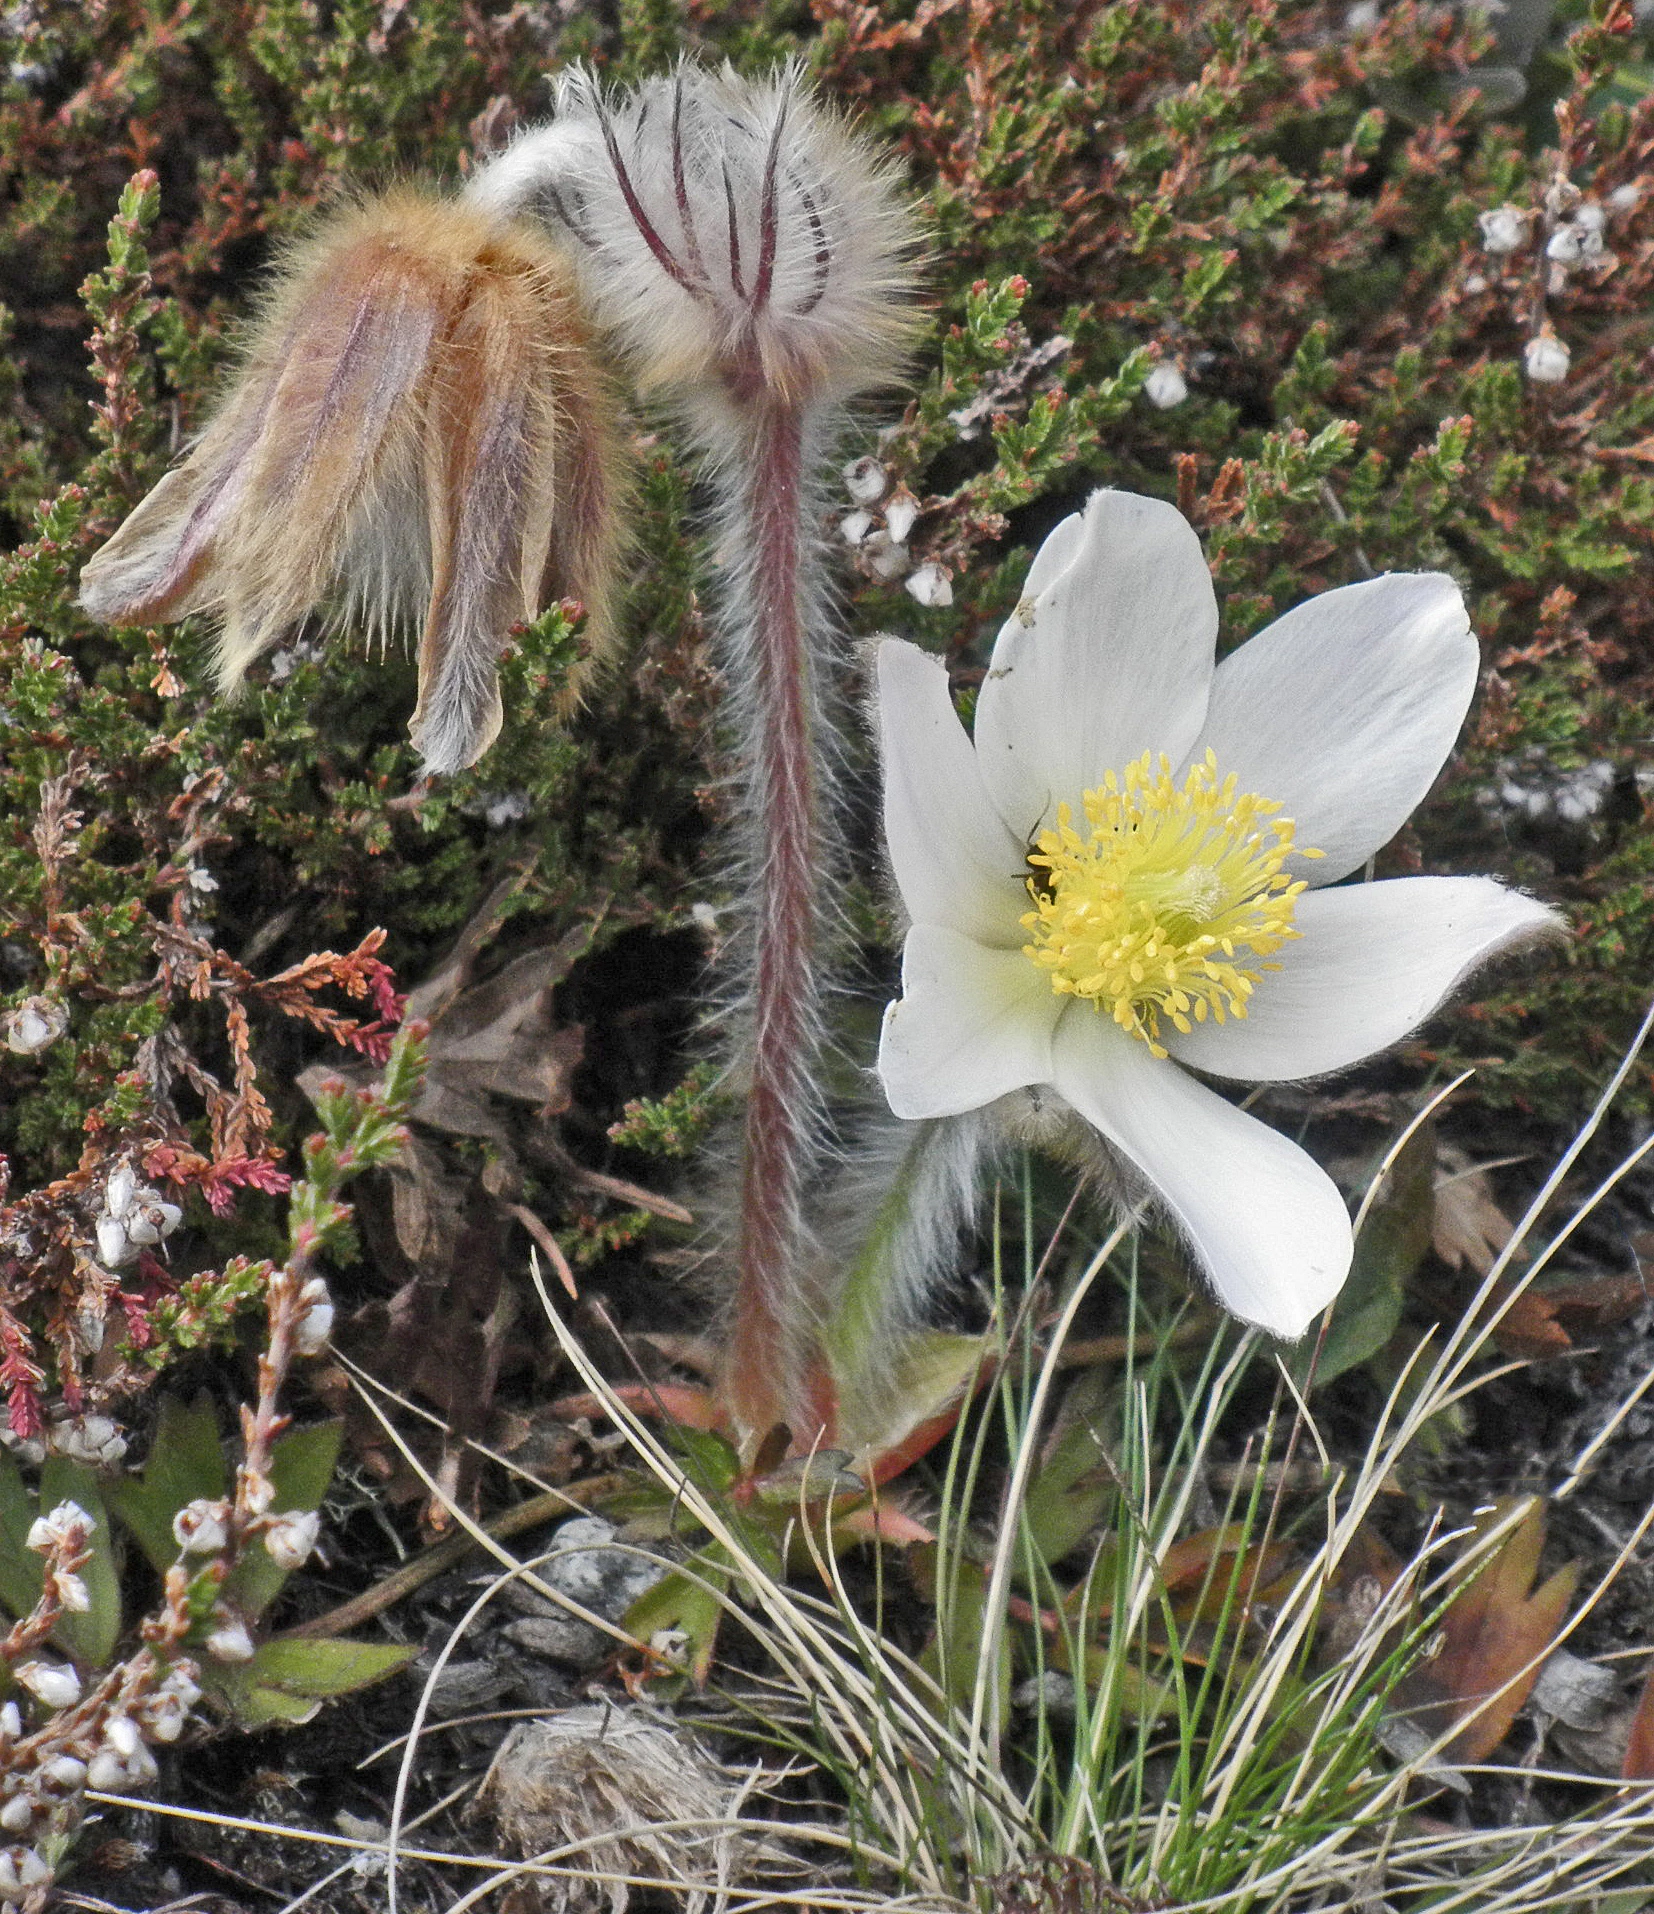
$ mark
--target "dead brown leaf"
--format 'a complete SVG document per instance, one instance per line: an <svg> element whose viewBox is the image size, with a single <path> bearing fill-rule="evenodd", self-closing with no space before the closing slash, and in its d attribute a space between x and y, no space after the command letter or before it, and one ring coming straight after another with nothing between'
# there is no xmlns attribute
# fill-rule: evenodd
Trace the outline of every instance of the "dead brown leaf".
<svg viewBox="0 0 1654 1914"><path fill-rule="evenodd" d="M1651 1296L1640 1271L1579 1278L1573 1282L1525 1291L1517 1297L1493 1332L1495 1341L1504 1353L1536 1359L1558 1354L1574 1346L1576 1338L1628 1319L1649 1302Z"/></svg>
<svg viewBox="0 0 1654 1914"><path fill-rule="evenodd" d="M1462 1554L1454 1591L1442 1619L1438 1650L1406 1678L1419 1697L1410 1712L1434 1733L1450 1724L1463 1723L1443 1751L1445 1759L1461 1765L1483 1761L1503 1740L1534 1687L1548 1651L1555 1642L1578 1579L1578 1563L1569 1563L1533 1589L1545 1535L1544 1505L1536 1498L1489 1559L1481 1550L1479 1541L1507 1519L1514 1505L1504 1500L1479 1518Z"/></svg>
<svg viewBox="0 0 1654 1914"><path fill-rule="evenodd" d="M1558 1320L1555 1305L1550 1293L1530 1287L1516 1296L1509 1304L1492 1332L1494 1341L1502 1353L1520 1358L1540 1360L1564 1353L1572 1347L1572 1338Z"/></svg>
<svg viewBox="0 0 1654 1914"><path fill-rule="evenodd" d="M1487 1166L1475 1166L1467 1156L1447 1145L1439 1150L1432 1245L1437 1256L1453 1270L1470 1269L1478 1278L1485 1277L1513 1234L1514 1226L1495 1199Z"/></svg>
<svg viewBox="0 0 1654 1914"><path fill-rule="evenodd" d="M1459 1553L1439 1626L1424 1656L1398 1684L1388 1713L1422 1749L1452 1729L1435 1762L1439 1770L1481 1762L1499 1745L1532 1693L1562 1625L1577 1581L1578 1564L1571 1562L1533 1589L1545 1537L1544 1504L1535 1498L1490 1556L1482 1540L1508 1520L1517 1504L1507 1499L1480 1515ZM1348 1654L1406 1567L1374 1531L1363 1529L1348 1553L1329 1608L1331 1619L1323 1651L1329 1659Z"/></svg>
<svg viewBox="0 0 1654 1914"><path fill-rule="evenodd" d="M434 974L410 994L407 1016L428 1024L426 1073L405 1149L385 1181L365 1191L358 1210L377 1265L395 1285L394 1295L368 1303L351 1322L352 1339L374 1368L433 1404L447 1425L427 1463L443 1493L427 1502L426 1523L439 1532L448 1521L443 1498L469 1503L477 1467L470 1442L484 1434L519 1306L509 1236L523 1221L519 1151L561 1156L552 1120L570 1107L573 1076L583 1053L583 1031L555 1022L552 993L591 944L597 922L584 922L555 942L524 952L479 984L470 981L520 878L497 887ZM421 1494L420 1477L386 1446L381 1432L358 1415L352 1418L352 1436L387 1478L392 1498ZM375 1078L371 1067L316 1067L299 1076L300 1087L314 1098L329 1078L364 1086ZM449 1137L487 1139L491 1160L481 1169L446 1145Z"/></svg>

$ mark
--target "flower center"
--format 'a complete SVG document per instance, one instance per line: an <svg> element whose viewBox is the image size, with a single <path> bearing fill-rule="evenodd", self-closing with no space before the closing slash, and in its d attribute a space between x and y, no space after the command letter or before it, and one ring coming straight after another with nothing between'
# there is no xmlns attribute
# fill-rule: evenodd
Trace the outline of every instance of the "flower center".
<svg viewBox="0 0 1654 1914"><path fill-rule="evenodd" d="M1035 907L1020 919L1032 938L1024 953L1049 974L1053 991L1087 999L1162 1058L1161 1018L1186 1034L1195 1022L1245 1017L1249 998L1261 974L1281 967L1263 960L1301 933L1294 927L1295 901L1307 886L1282 870L1288 855L1320 856L1293 844L1294 823L1277 816L1280 806L1253 793L1238 794L1236 776L1221 779L1211 751L1176 786L1164 755L1155 770L1150 753L1127 767L1123 784L1114 772L1082 798L1090 835L1075 830L1069 806L1060 806L1056 828L1042 832L1029 855L1029 892Z"/></svg>

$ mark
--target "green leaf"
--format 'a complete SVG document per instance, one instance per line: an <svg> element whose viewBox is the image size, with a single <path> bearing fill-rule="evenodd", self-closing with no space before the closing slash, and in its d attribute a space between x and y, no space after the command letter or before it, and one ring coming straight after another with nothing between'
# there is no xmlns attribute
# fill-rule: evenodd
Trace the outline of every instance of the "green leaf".
<svg viewBox="0 0 1654 1914"><path fill-rule="evenodd" d="M986 1614L987 1576L981 1565L955 1557L944 1564L935 1550L927 1545L912 1554L929 1556L927 1570L933 1576L938 1628L919 1656L920 1667L930 1674L955 1708L967 1714L973 1705ZM999 1719L1008 1719L1013 1671L1010 1631L1001 1627L990 1675L997 1689Z"/></svg>
<svg viewBox="0 0 1654 1914"><path fill-rule="evenodd" d="M75 1502L92 1517L95 1525L89 1539L90 1556L78 1572L88 1591L91 1606L83 1613L65 1613L54 1626L53 1635L78 1662L101 1671L112 1660L122 1621L121 1594L110 1521L98 1477L83 1464L53 1454L42 1466L39 1508L48 1512L66 1500ZM28 1559L43 1571L42 1558L31 1555Z"/></svg>
<svg viewBox="0 0 1654 1914"><path fill-rule="evenodd" d="M1391 1341L1401 1321L1406 1284L1429 1249L1434 1219L1435 1131L1429 1121L1420 1125L1388 1172L1385 1189L1369 1211L1356 1245L1350 1275L1336 1303L1318 1358L1311 1342L1296 1357L1295 1371L1302 1386L1312 1380L1317 1389L1375 1357Z"/></svg>
<svg viewBox="0 0 1654 1914"><path fill-rule="evenodd" d="M1066 1428L1031 1480L1024 1499L1022 1524L1045 1566L1049 1568L1067 1555L1095 1530L1115 1492L1114 1481L1103 1464L1103 1448L1091 1423L1079 1418Z"/></svg>
<svg viewBox="0 0 1654 1914"><path fill-rule="evenodd" d="M185 1505L197 1499L216 1500L226 1496L228 1482L217 1419L208 1398L200 1396L187 1405L173 1397L164 1398L149 1457L141 1476L120 1481L109 1489L109 1501L158 1573L164 1574L177 1558L178 1548L173 1533L173 1518Z"/></svg>
<svg viewBox="0 0 1654 1914"><path fill-rule="evenodd" d="M345 1638L275 1640L263 1643L248 1662L232 1668L213 1667L209 1683L245 1729L280 1721L300 1723L313 1717L322 1700L359 1690L398 1671L415 1658L419 1649L412 1645L355 1642Z"/></svg>
<svg viewBox="0 0 1654 1914"><path fill-rule="evenodd" d="M14 1616L21 1617L32 1611L44 1585L44 1560L26 1546L28 1532L39 1513L72 1500L93 1519L89 1558L78 1571L91 1599L89 1610L63 1614L53 1628L53 1636L78 1663L102 1669L111 1659L121 1626L120 1592L109 1518L97 1478L87 1467L59 1456L49 1457L43 1465L39 1500L29 1493L11 1457L0 1453L0 1600Z"/></svg>
<svg viewBox="0 0 1654 1914"><path fill-rule="evenodd" d="M845 1450L831 1449L792 1458L752 1479L751 1488L754 1499L761 1505L795 1510L801 1505L844 1496L865 1496L868 1484L850 1468L851 1457Z"/></svg>
<svg viewBox="0 0 1654 1914"><path fill-rule="evenodd" d="M734 1445L715 1432L678 1426L672 1429L669 1436L671 1445L682 1461L685 1474L704 1491L714 1494L728 1489L740 1473L740 1459Z"/></svg>
<svg viewBox="0 0 1654 1914"><path fill-rule="evenodd" d="M40 1558L26 1549L26 1537L38 1511L10 1454L0 1449L0 1601L14 1617L22 1617L32 1610L43 1583L43 1565Z"/></svg>
<svg viewBox="0 0 1654 1914"><path fill-rule="evenodd" d="M685 1635L689 1668L697 1686L704 1685L709 1672L731 1580L729 1562L721 1549L712 1548L692 1558L683 1570L673 1571L635 1600L619 1624L637 1640L646 1644L663 1631L680 1631Z"/></svg>
<svg viewBox="0 0 1654 1914"><path fill-rule="evenodd" d="M343 1435L343 1422L333 1421L290 1431L273 1444L270 1477L275 1490L272 1512L309 1512L318 1508L332 1480ZM225 1582L225 1593L249 1618L256 1619L269 1605L289 1575L274 1562L258 1540Z"/></svg>
<svg viewBox="0 0 1654 1914"><path fill-rule="evenodd" d="M882 1372L865 1366L855 1389L843 1388L840 1403L840 1440L857 1460L852 1466L869 1469L883 1460L887 1464L879 1479L889 1480L889 1458L900 1450L907 1465L937 1439L937 1422L958 1412L976 1380L991 1373L999 1348L994 1338L933 1329L913 1333L891 1348L887 1344Z"/></svg>

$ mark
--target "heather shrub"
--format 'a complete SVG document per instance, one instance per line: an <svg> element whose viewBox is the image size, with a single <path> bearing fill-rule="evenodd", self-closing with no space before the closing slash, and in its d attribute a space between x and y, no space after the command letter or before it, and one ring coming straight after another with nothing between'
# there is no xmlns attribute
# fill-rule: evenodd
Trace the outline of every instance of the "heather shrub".
<svg viewBox="0 0 1654 1914"><path fill-rule="evenodd" d="M505 731L481 764L451 779L420 781L404 727L414 699L411 661L301 627L253 672L239 700L213 696L196 626L95 627L75 605L81 567L185 445L232 360L238 323L279 249L340 192L412 176L463 178L518 123L546 110L548 74L575 57L618 80L686 56L731 59L746 72L798 54L828 98L897 156L920 199L926 330L909 381L865 405L856 476L822 526L839 559L842 617L946 652L957 686L976 683L1030 553L1099 484L1173 499L1203 535L1233 644L1308 594L1390 570L1444 569L1463 585L1483 649L1484 676L1471 731L1423 810L1382 857L1380 873L1492 871L1564 908L1576 934L1563 957L1505 966L1363 1081L1412 1092L1474 1062L1482 1104L1546 1135L1577 1120L1640 1016L1654 966L1654 87L1648 33L1627 0L1565 0L1527 45L1500 44L1478 13L1403 0L1380 11L1304 0L25 0L0 26L0 1384L15 1441L125 1418L192 1352L249 1332L273 1271L294 1265L292 1182L315 1117L300 1075L367 1083L411 993L463 951L463 981L539 961L534 990L560 1068L521 1092L509 1120L443 1124L443 1166L425 1179L453 1200L424 1265L404 1217L367 1231L373 1253L354 1301L384 1303L424 1269L421 1322L456 1307L465 1193L528 1210L576 1271L657 1242L671 1268L682 1216L643 1202L617 1149L682 1154L708 1121L693 978L717 934L724 879L702 856L729 803L704 621L698 486L684 446L641 407L631 421L640 462L623 649L565 724L558 696L583 649L580 606L554 607L521 633L504 672ZM854 1049L892 978L885 893L869 857L846 914L863 948L867 996L841 1008ZM162 1241L99 1242L110 1177L125 1165L175 1211ZM343 1214L328 1214L336 1263L355 1251ZM1646 1117L1654 1090L1645 1062L1626 1090ZM495 1380L478 1330L463 1375ZM435 1031L452 999L414 996Z"/></svg>

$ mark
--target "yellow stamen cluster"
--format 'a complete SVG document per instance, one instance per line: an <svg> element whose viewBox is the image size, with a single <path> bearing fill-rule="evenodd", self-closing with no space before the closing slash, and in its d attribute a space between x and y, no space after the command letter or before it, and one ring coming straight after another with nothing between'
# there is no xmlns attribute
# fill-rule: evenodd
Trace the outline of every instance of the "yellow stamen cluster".
<svg viewBox="0 0 1654 1914"><path fill-rule="evenodd" d="M1236 962L1238 952L1264 960L1301 932L1294 928L1295 901L1306 887L1283 872L1287 855L1319 856L1293 845L1294 824L1277 816L1280 806L1252 793L1239 794L1235 775L1222 780L1212 751L1177 786L1164 756L1155 770L1150 753L1126 768L1123 784L1114 772L1082 798L1090 835L1075 829L1069 806L1059 807L1057 828L1042 832L1030 853L1028 888L1036 907L1020 920L1033 939L1024 952L1049 974L1054 992L1087 999L1162 1058L1167 1053L1159 1038L1163 1016L1183 1034L1207 1019L1244 1018L1255 983L1278 964Z"/></svg>

